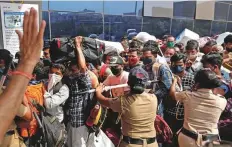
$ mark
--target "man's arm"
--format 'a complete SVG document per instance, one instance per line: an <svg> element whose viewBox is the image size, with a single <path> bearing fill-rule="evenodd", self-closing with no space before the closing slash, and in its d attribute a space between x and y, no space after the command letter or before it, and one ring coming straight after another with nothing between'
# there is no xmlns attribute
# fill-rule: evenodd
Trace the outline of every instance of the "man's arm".
<svg viewBox="0 0 232 147"><path fill-rule="evenodd" d="M31 75L34 67L39 60L41 51L43 47L43 36L45 28L46 23L43 21L39 30L37 19L38 21L38 15L35 9L31 7L30 14L26 11L24 15L23 30L23 35L20 31L15 32L18 34L20 42L20 50L21 60L16 70L25 73L29 75ZM0 97L0 144L1 144L4 136L9 127L12 122L14 117L15 117L16 113L19 108L21 103L24 96L25 91L29 81L29 79L25 76L17 74L13 74L11 80L6 88Z"/></svg>
<svg viewBox="0 0 232 147"><path fill-rule="evenodd" d="M76 55L77 59L77 64L79 68L81 73L85 73L87 69L87 68L84 55L83 54L81 46L82 38L83 37L79 36L75 38L76 49L77 51L77 57Z"/></svg>
<svg viewBox="0 0 232 147"><path fill-rule="evenodd" d="M176 94L175 96L176 91L175 87L177 83L177 78L174 78L173 82L170 88L169 94L172 99L175 100L176 100Z"/></svg>

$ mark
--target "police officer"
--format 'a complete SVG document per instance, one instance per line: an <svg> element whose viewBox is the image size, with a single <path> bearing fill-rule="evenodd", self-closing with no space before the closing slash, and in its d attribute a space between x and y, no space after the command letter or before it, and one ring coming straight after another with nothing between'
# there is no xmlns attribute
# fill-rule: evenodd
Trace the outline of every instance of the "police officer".
<svg viewBox="0 0 232 147"><path fill-rule="evenodd" d="M195 90L191 92L187 91L175 93L175 85L177 82L176 78L172 85L170 94L178 101L184 102L184 123L182 128L178 137L179 147L195 147L202 146L206 143L219 140L218 129L218 124L219 118L226 105L226 100L223 96L214 94L213 89L221 86L222 84L221 80L217 77L215 73L209 69L201 69L196 73L195 78Z"/></svg>
<svg viewBox="0 0 232 147"><path fill-rule="evenodd" d="M130 93L124 96L116 98L111 99L105 97L101 94L103 89L103 85L98 86L96 90L96 94L97 98L101 104L112 109L114 112L119 112L121 117L122 131L122 140L119 146L122 147L158 147L156 139L156 131L154 127L154 123L156 115L157 105L157 100L156 95L145 92L146 81L147 82L149 78L147 72L140 66L136 66L130 70L128 81L128 84L130 88Z"/></svg>

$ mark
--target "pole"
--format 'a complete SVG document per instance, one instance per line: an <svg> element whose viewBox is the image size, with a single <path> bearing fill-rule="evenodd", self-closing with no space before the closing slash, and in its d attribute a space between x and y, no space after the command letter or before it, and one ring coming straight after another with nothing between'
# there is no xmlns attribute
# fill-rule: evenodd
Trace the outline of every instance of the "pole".
<svg viewBox="0 0 232 147"><path fill-rule="evenodd" d="M51 27L51 22L50 9L50 1L48 0L48 12L49 26L49 38L51 41L52 37L51 32L52 34Z"/></svg>

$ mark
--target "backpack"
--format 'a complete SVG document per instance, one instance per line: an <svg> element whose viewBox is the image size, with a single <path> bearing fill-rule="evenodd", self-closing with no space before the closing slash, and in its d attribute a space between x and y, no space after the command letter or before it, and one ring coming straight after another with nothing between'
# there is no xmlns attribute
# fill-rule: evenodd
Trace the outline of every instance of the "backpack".
<svg viewBox="0 0 232 147"><path fill-rule="evenodd" d="M161 116L157 115L155 121L155 123L154 124L157 135L156 134L157 142L160 143L170 143L172 142L173 134L172 130L170 128L163 118Z"/></svg>
<svg viewBox="0 0 232 147"><path fill-rule="evenodd" d="M50 54L52 61L62 63L75 59L76 54L75 43L75 38L54 38L50 43ZM97 41L94 39L89 38L87 37L83 37L82 44L82 50L86 60L86 62L92 63L93 62L99 61L99 64L101 61L101 56L102 56L105 49L105 44L99 41Z"/></svg>

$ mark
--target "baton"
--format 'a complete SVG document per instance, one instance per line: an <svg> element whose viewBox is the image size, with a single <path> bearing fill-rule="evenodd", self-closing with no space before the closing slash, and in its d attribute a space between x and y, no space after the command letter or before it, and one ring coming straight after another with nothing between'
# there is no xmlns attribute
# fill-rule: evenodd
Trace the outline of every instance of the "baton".
<svg viewBox="0 0 232 147"><path fill-rule="evenodd" d="M105 86L103 89L103 91L108 91L112 89L121 88L130 86L127 84L121 84L119 85L109 86ZM80 92L77 94L91 93L95 92L97 90L95 89L91 89L86 91ZM148 81L146 84L156 83L160 81L157 80L152 80L154 81Z"/></svg>

